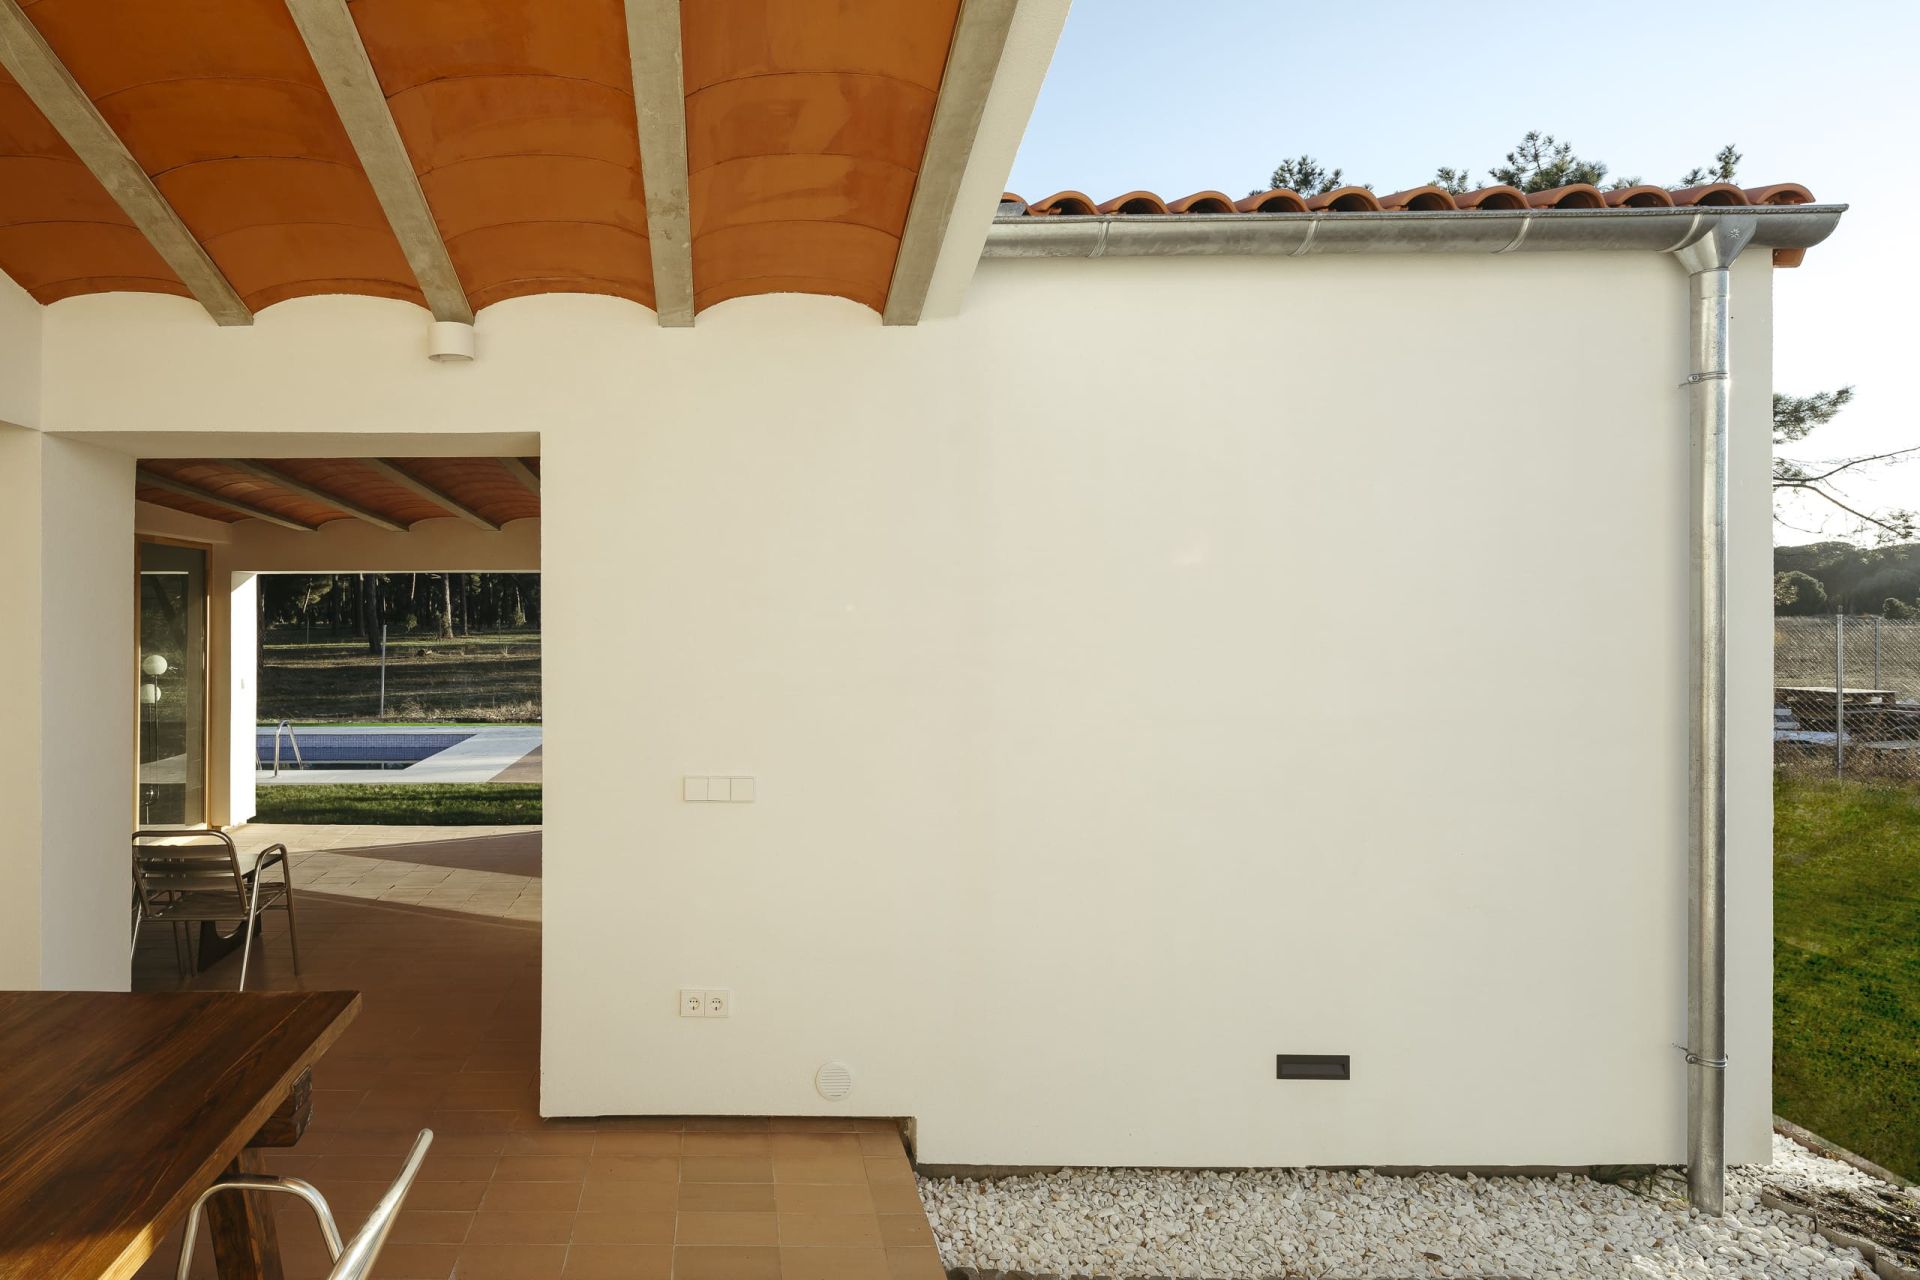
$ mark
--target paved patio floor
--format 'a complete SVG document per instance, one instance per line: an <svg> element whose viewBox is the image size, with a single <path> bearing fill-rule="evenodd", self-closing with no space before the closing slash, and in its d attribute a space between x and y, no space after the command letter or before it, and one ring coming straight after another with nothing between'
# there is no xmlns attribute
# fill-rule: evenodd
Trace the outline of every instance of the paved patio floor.
<svg viewBox="0 0 1920 1280"><path fill-rule="evenodd" d="M310 1179L329 1198L348 1233L365 1217L420 1127L433 1128L436 1142L376 1274L395 1280L885 1280L941 1280L944 1274L898 1132L891 1121L874 1119L618 1118L546 1121L538 1115L539 932L535 926L315 895L301 909L304 975L292 975L282 919L269 917L259 972L267 988L358 989L365 996L362 1014L315 1070L314 1119L299 1147L268 1157L274 1170ZM275 1211L289 1279L325 1275L324 1246L303 1208L288 1202ZM177 985L168 936L154 928L136 955L135 989L170 989ZM177 1230L138 1275L145 1280L172 1275ZM193 981L200 988L231 987L238 971L234 955ZM212 1276L203 1243L194 1275Z"/></svg>

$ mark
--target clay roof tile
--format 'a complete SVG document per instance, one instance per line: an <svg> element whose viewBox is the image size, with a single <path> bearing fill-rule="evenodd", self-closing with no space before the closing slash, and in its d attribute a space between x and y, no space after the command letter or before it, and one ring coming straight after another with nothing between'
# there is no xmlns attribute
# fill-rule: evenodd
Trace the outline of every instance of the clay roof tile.
<svg viewBox="0 0 1920 1280"><path fill-rule="evenodd" d="M1147 215L1168 213L1168 206L1154 193L1147 191L1133 191L1113 198L1097 206L1098 212L1102 214Z"/></svg>
<svg viewBox="0 0 1920 1280"><path fill-rule="evenodd" d="M1529 207L1527 194L1514 187L1503 185L1494 185L1455 196L1457 203L1461 209L1517 210Z"/></svg>
<svg viewBox="0 0 1920 1280"><path fill-rule="evenodd" d="M1729 183L1712 183L1673 190L1672 194L1675 204L1681 206L1712 206L1747 205L1751 202L1745 191Z"/></svg>
<svg viewBox="0 0 1920 1280"><path fill-rule="evenodd" d="M1380 200L1367 188L1359 186L1343 186L1312 197L1308 202L1308 209L1315 211L1352 212L1379 212L1382 208Z"/></svg>
<svg viewBox="0 0 1920 1280"><path fill-rule="evenodd" d="M1459 209L1453 193L1434 185L1425 185L1379 197L1379 203L1383 210L1433 211Z"/></svg>
<svg viewBox="0 0 1920 1280"><path fill-rule="evenodd" d="M1746 188L1744 193L1752 205L1792 205L1814 203L1814 197L1809 189L1797 183L1781 183L1756 187Z"/></svg>
<svg viewBox="0 0 1920 1280"><path fill-rule="evenodd" d="M1079 191L1065 190L1028 204L1029 214L1050 215L1091 215L1096 211L1092 199Z"/></svg>
<svg viewBox="0 0 1920 1280"><path fill-rule="evenodd" d="M1234 207L1238 212L1255 213L1304 213L1309 211L1306 199L1290 189L1273 189L1268 191L1253 194L1234 202Z"/></svg>
<svg viewBox="0 0 1920 1280"><path fill-rule="evenodd" d="M1607 207L1606 195L1598 187L1584 183L1577 183L1530 193L1527 197L1528 206L1536 208L1590 208L1595 209Z"/></svg>
<svg viewBox="0 0 1920 1280"><path fill-rule="evenodd" d="M1643 184L1614 189L1605 194L1609 207L1672 207L1674 203L1673 195L1665 188Z"/></svg>
<svg viewBox="0 0 1920 1280"><path fill-rule="evenodd" d="M1236 202L1230 197L1219 191L1202 191L1168 202L1166 208L1171 213L1197 213L1206 214L1235 212Z"/></svg>

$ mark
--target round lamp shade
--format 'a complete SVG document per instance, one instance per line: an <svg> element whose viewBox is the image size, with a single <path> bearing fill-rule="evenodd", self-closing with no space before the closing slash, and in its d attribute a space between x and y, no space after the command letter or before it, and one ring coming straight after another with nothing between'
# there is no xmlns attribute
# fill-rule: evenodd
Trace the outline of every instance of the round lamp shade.
<svg viewBox="0 0 1920 1280"><path fill-rule="evenodd" d="M140 695L141 702L146 705L156 704L161 700L162 692L159 686L151 682L143 682L141 686Z"/></svg>
<svg viewBox="0 0 1920 1280"><path fill-rule="evenodd" d="M163 655L154 652L144 657L141 663L141 669L147 676L158 677L166 673L169 668L169 663Z"/></svg>

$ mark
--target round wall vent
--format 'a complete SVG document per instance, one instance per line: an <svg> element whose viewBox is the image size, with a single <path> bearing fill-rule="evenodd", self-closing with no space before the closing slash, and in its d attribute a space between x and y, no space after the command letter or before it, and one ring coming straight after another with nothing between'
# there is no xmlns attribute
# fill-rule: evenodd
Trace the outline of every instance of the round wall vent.
<svg viewBox="0 0 1920 1280"><path fill-rule="evenodd" d="M839 1101L848 1096L853 1086L853 1076L850 1066L838 1060L822 1064L816 1072L814 1082L817 1092L828 1101Z"/></svg>

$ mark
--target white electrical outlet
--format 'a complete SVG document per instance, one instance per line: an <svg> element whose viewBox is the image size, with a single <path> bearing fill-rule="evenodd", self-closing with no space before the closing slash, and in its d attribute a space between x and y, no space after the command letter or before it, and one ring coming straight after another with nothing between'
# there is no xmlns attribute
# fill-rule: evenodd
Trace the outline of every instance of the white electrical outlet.
<svg viewBox="0 0 1920 1280"><path fill-rule="evenodd" d="M704 1016L711 1018L726 1018L730 1016L731 1004L731 991L727 989L708 989L705 993Z"/></svg>
<svg viewBox="0 0 1920 1280"><path fill-rule="evenodd" d="M704 990L692 989L681 989L679 993L679 1012L681 1017L706 1017L706 1000L707 994Z"/></svg>

